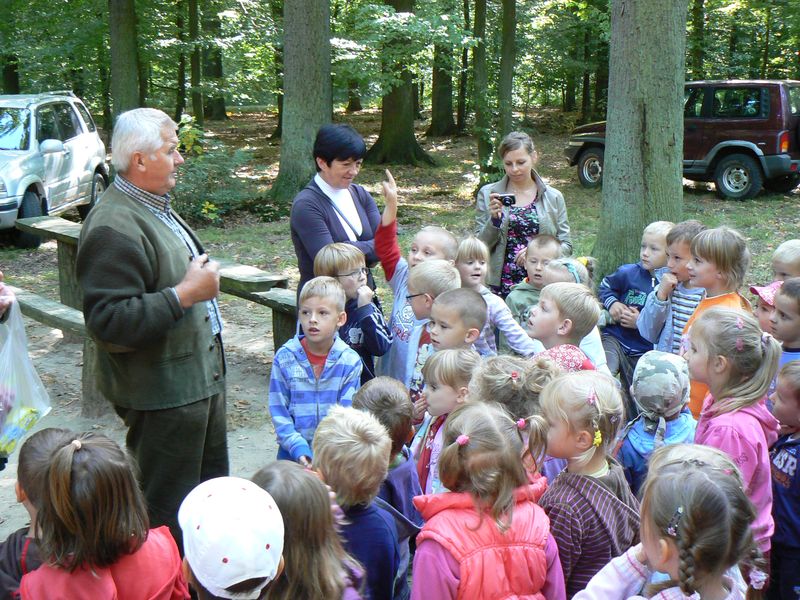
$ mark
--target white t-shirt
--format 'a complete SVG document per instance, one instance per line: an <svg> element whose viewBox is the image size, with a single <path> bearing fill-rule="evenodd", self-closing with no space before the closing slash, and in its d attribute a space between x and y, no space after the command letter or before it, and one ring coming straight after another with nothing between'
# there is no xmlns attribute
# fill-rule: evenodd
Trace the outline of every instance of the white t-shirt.
<svg viewBox="0 0 800 600"><path fill-rule="evenodd" d="M357 241L358 237L362 232L363 228L353 197L348 189L338 189L331 186L317 173L314 179L317 184L323 192L332 202L337 209L338 207L337 215L350 241Z"/></svg>

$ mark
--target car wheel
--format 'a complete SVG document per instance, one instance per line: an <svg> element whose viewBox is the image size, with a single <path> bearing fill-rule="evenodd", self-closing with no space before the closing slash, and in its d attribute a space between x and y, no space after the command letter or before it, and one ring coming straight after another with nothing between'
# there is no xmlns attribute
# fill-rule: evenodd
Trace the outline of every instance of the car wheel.
<svg viewBox="0 0 800 600"><path fill-rule="evenodd" d="M97 201L106 189L106 181L104 177L101 173L98 172L93 175L92 188L90 202L86 204L77 207L78 212L81 219L85 220L92 208L96 205Z"/></svg>
<svg viewBox="0 0 800 600"><path fill-rule="evenodd" d="M760 167L754 158L744 154L732 154L721 159L715 168L714 179L717 195L723 198L736 199L746 199L755 197L761 189L763 178Z"/></svg>
<svg viewBox="0 0 800 600"><path fill-rule="evenodd" d="M602 185L602 177L604 156L604 152L603 148L593 147L582 152L577 163L578 174L579 180L582 186L588 188L596 188Z"/></svg>
<svg viewBox="0 0 800 600"><path fill-rule="evenodd" d="M38 195L34 192L29 190L24 195L18 211L18 218L24 218L42 216L42 210L41 201ZM41 242L41 238L33 234L15 229L13 236L15 245L20 248L37 248Z"/></svg>
<svg viewBox="0 0 800 600"><path fill-rule="evenodd" d="M788 193L795 189L800 183L800 175L796 174L791 174L764 181L764 187L769 191L777 193Z"/></svg>

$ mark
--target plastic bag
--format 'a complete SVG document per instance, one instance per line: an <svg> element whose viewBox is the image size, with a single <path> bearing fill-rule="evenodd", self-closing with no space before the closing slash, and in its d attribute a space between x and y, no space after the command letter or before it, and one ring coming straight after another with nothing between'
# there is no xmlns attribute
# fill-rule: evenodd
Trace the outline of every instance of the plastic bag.
<svg viewBox="0 0 800 600"><path fill-rule="evenodd" d="M29 357L23 320L18 303L13 302L8 310L9 314L5 323L0 324L0 457L7 457L13 452L17 444L24 436L51 408L49 396Z"/></svg>

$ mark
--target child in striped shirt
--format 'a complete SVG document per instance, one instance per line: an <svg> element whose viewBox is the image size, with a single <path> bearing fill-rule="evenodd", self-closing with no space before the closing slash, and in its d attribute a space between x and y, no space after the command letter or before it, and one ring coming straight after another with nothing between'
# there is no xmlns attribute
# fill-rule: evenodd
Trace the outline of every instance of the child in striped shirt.
<svg viewBox="0 0 800 600"><path fill-rule="evenodd" d="M687 264L692 257L691 241L707 227L695 220L688 220L677 224L671 228L666 238L667 244L667 266L656 271L655 275L659 282L658 287L649 294L639 316L637 327L641 336L656 345L655 350L676 354L680 353L682 334L684 327L704 295L704 287L689 287L689 274L687 270Z"/></svg>

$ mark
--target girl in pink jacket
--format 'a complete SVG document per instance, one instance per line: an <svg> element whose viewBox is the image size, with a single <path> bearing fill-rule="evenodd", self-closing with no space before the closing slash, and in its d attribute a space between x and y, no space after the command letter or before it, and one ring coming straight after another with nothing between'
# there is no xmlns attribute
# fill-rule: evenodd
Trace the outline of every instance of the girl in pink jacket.
<svg viewBox="0 0 800 600"><path fill-rule="evenodd" d="M710 388L704 400L696 430L695 442L718 448L728 454L742 472L746 493L756 508L757 517L752 527L755 539L761 551L766 554L770 549L770 539L773 533L772 500L769 448L778 438L778 422L769 412L765 404L768 388L776 373L781 350L780 344L770 335L761 331L757 321L752 315L726 308L714 308L703 313L693 324L689 332L689 346L685 355L692 380L704 383Z"/></svg>
<svg viewBox="0 0 800 600"><path fill-rule="evenodd" d="M450 414L444 426L443 449L439 461L440 479L450 492L416 497L413 502L426 521L417 539L417 550L414 558L412 600L504 598L563 600L565 596L563 575L556 544L549 531L549 519L536 503L545 485L544 477L529 485L521 459L522 441L518 426L498 404L482 403L463 404Z"/></svg>

